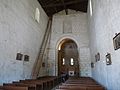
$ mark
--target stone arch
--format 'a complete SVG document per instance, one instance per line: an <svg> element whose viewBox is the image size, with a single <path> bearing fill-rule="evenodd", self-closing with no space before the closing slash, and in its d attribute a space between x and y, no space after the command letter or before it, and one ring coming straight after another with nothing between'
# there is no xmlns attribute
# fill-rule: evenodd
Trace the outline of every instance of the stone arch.
<svg viewBox="0 0 120 90"><path fill-rule="evenodd" d="M62 41L66 39L70 39L74 41L76 44L79 50L80 47L78 42L74 37L68 36L64 36L62 37L57 41L56 45L56 49L58 49L59 45Z"/></svg>
<svg viewBox="0 0 120 90"><path fill-rule="evenodd" d="M80 47L78 41L73 37L69 36L65 36L63 37L62 37L57 41L55 51L55 55L56 53L55 58L55 62L56 60L55 65L56 63L55 68L55 73L57 77L58 73L58 53L59 45L62 43L64 43L64 40L68 39L74 41L77 46L78 51L78 55L79 59L78 57L78 63L80 60L79 53L79 49ZM80 67L79 65L79 69L80 71Z"/></svg>

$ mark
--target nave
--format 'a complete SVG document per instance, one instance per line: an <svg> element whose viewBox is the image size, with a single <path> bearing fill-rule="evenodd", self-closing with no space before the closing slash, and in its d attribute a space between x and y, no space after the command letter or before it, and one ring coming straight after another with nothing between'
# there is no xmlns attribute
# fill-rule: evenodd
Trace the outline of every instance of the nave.
<svg viewBox="0 0 120 90"><path fill-rule="evenodd" d="M120 44L120 0L0 0L0 86L1 90L43 90L67 89L72 88L76 90L76 88L83 90L89 90L91 87L86 83L86 79L84 79L84 84L81 80L70 77L67 81L59 75L63 74L67 74L71 76L79 76L79 78L84 77L90 77L92 78L101 85L105 87L106 90L120 90ZM73 81L75 85L68 85L67 82L71 83L71 78L73 84ZM92 89L95 88L96 89L96 84L92 84ZM100 90L105 89L100 87ZM98 84L97 87L98 90Z"/></svg>

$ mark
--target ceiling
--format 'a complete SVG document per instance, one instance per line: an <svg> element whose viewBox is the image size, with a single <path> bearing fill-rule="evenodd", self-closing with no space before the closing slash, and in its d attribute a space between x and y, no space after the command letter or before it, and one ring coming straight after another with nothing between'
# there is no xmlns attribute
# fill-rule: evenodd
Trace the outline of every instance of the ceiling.
<svg viewBox="0 0 120 90"><path fill-rule="evenodd" d="M83 12L87 12L88 0L38 0L40 4L48 16L51 16L56 13L60 11L65 10L66 14L68 14L68 9L70 9Z"/></svg>

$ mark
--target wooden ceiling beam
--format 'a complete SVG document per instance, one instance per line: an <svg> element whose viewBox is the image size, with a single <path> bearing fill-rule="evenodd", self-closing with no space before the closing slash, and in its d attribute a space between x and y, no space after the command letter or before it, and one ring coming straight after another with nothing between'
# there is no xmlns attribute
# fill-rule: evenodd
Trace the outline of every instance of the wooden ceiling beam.
<svg viewBox="0 0 120 90"><path fill-rule="evenodd" d="M66 5L64 6L74 4L78 3L87 2L89 0L78 0L74 1L67 2L65 3L64 1L64 4L60 3L56 4L52 4L41 6L44 7L57 7L62 6Z"/></svg>
<svg viewBox="0 0 120 90"><path fill-rule="evenodd" d="M46 5L56 3L56 0L48 0L46 3L45 1Z"/></svg>

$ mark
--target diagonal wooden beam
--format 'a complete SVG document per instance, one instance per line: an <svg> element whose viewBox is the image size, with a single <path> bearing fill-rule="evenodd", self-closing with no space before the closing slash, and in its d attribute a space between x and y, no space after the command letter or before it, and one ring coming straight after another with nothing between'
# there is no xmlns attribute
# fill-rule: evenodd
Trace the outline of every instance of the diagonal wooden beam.
<svg viewBox="0 0 120 90"><path fill-rule="evenodd" d="M68 12L68 11L65 4L64 0L61 0L63 4L66 14L67 16Z"/></svg>
<svg viewBox="0 0 120 90"><path fill-rule="evenodd" d="M55 6L54 9L57 14L57 10Z"/></svg>
<svg viewBox="0 0 120 90"><path fill-rule="evenodd" d="M64 4L59 3L57 4L52 4L41 6L44 7L57 7L61 6L74 4L83 2L87 2L89 0L78 0L74 1L67 2L65 3L64 1Z"/></svg>

